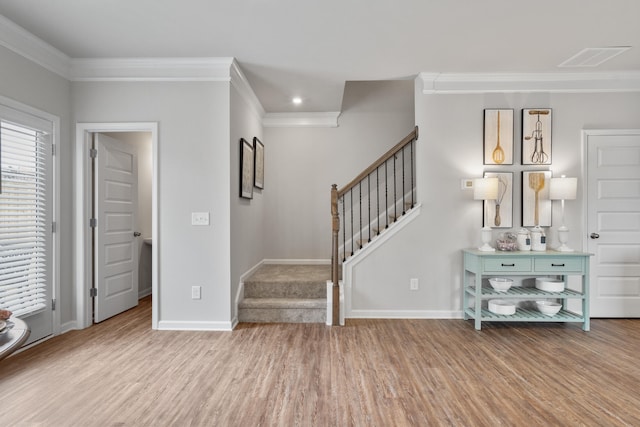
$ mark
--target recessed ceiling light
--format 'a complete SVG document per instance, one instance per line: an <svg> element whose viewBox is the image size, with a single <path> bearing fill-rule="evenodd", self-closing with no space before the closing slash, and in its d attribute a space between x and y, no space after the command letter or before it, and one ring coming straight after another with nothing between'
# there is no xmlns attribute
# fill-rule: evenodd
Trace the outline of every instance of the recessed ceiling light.
<svg viewBox="0 0 640 427"><path fill-rule="evenodd" d="M292 98L292 100L293 104L298 105L300 105L302 102L302 98L299 97L296 97Z"/></svg>
<svg viewBox="0 0 640 427"><path fill-rule="evenodd" d="M584 49L562 63L557 66L559 67L595 67L630 49L630 46L617 46L615 47L591 48Z"/></svg>

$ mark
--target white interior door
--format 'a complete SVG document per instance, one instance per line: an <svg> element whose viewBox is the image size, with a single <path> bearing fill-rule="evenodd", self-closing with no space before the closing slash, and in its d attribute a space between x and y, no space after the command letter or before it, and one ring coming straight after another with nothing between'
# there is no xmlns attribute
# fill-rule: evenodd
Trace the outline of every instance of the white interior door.
<svg viewBox="0 0 640 427"><path fill-rule="evenodd" d="M137 157L133 148L124 143L105 135L97 134L95 140L97 152L95 167L94 189L97 224L94 243L95 251L95 281L97 293L94 303L94 321L99 322L133 307L138 303L138 248L136 232L137 208Z"/></svg>
<svg viewBox="0 0 640 427"><path fill-rule="evenodd" d="M613 131L585 131L587 159L587 231L588 251L594 254L591 264L591 300L590 309L592 317L640 317L640 131Z"/></svg>

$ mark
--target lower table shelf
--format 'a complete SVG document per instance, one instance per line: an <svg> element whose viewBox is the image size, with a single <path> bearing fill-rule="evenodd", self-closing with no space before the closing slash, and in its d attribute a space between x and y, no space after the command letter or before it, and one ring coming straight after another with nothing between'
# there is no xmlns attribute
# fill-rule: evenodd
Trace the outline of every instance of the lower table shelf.
<svg viewBox="0 0 640 427"><path fill-rule="evenodd" d="M486 309L481 309L480 321L501 321L524 322L528 321L545 322L584 322L585 318L581 315L567 310L560 310L555 316L547 316L533 309L523 308L518 307L515 314L511 315L504 315L496 314ZM465 311L468 316L473 319L476 319L476 315L474 310L468 307Z"/></svg>

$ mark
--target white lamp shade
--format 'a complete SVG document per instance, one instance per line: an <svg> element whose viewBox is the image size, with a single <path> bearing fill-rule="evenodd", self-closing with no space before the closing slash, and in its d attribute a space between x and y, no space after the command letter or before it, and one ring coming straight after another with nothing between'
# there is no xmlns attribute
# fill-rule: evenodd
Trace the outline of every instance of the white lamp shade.
<svg viewBox="0 0 640 427"><path fill-rule="evenodd" d="M492 178L480 178L474 180L474 200L495 200L498 198L499 182L498 178L494 177Z"/></svg>
<svg viewBox="0 0 640 427"><path fill-rule="evenodd" d="M573 177L563 177L559 178L551 178L550 182L549 197L552 200L572 200L576 199L577 193L577 178Z"/></svg>

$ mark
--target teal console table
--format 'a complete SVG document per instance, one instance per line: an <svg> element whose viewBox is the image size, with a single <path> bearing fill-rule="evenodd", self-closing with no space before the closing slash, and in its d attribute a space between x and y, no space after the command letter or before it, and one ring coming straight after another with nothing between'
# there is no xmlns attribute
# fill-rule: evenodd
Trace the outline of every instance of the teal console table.
<svg viewBox="0 0 640 427"><path fill-rule="evenodd" d="M590 327L589 318L589 258L592 254L580 252L563 252L551 251L541 252L525 251L505 252L501 251L485 252L473 249L464 249L463 253L464 257L462 282L464 320L475 319L475 330L480 330L483 321L580 322L584 331L588 331ZM495 291L488 282L489 277L509 276L558 277L562 278L566 284L569 275L581 275L581 290L566 289L561 292L549 292L528 286L513 286L506 292ZM534 301L544 299L556 299L561 300L563 307L555 316L548 316L541 313L534 307L518 307L514 315L504 315L496 314L488 310L485 302L491 299L502 299L518 301ZM569 299L579 299L582 303L582 314L570 311L567 304Z"/></svg>

